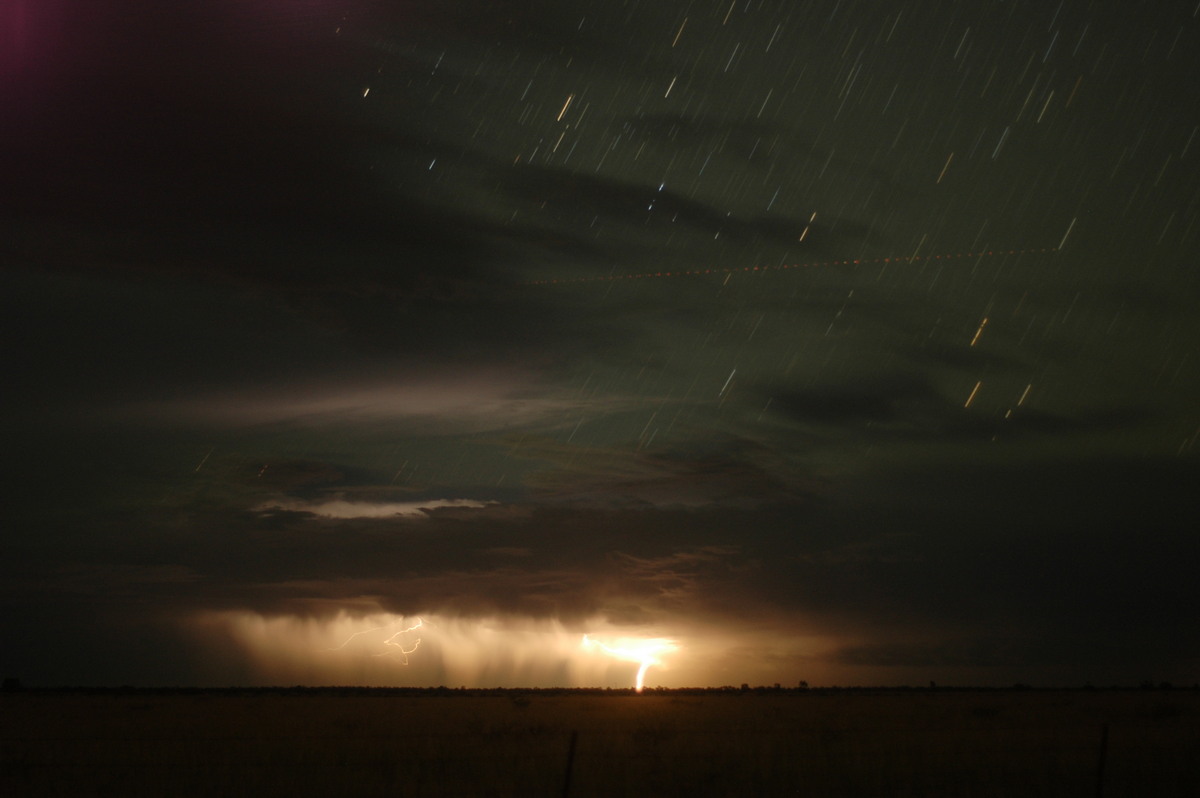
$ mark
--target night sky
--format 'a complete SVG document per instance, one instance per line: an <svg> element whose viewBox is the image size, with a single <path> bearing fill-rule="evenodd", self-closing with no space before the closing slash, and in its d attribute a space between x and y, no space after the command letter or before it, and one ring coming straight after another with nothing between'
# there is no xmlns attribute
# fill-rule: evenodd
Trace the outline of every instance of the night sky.
<svg viewBox="0 0 1200 798"><path fill-rule="evenodd" d="M1072 0L206 0L202 2L0 0L0 249L3 332L0 672L30 685L310 685L631 686L641 668L649 685L1099 685L1200 681L1200 353L1200 5Z"/></svg>

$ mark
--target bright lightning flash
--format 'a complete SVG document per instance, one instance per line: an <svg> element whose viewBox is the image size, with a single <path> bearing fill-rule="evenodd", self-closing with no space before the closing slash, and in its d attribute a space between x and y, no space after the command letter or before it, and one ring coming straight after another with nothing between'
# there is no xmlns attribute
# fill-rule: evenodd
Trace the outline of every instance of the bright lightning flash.
<svg viewBox="0 0 1200 798"><path fill-rule="evenodd" d="M403 664L408 665L408 656L416 652L421 643L421 638L417 638L407 647L401 637L424 627L424 621L418 616L416 623L396 632L386 639L382 641L382 645L399 649L399 653L403 659ZM337 651L343 649L355 638L385 629L394 628L395 624L379 626L357 632L352 634L336 647L324 649L326 651ZM386 650L372 655L375 656L384 656L395 653L395 651Z"/></svg>
<svg viewBox="0 0 1200 798"><path fill-rule="evenodd" d="M644 677L650 667L663 664L660 656L676 651L679 647L674 641L663 638L640 639L632 638L623 638L614 642L610 645L596 640L585 634L581 644L584 649L599 648L603 653L620 660L641 663L636 675L635 690L640 693L644 687Z"/></svg>

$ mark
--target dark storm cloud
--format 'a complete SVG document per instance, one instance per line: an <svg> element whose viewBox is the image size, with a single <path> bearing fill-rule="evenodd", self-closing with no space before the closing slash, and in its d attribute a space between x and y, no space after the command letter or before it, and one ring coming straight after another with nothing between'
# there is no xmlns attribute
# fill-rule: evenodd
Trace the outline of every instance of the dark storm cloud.
<svg viewBox="0 0 1200 798"><path fill-rule="evenodd" d="M788 392L775 397L775 404L780 411L797 419L819 423L836 423L895 420L901 413L900 405L931 408L943 406L944 400L926 379L908 374L897 374L887 378L882 377L854 384L839 386L822 386L806 392Z"/></svg>
<svg viewBox="0 0 1200 798"><path fill-rule="evenodd" d="M742 246L768 247L771 253L786 252L799 261L853 248L872 236L870 227L845 217L811 220L809 216L787 216L780 214L747 213L738 206L692 199L680 191L649 179L636 184L568 171L559 168L527 167L514 171L502 184L507 192L524 203L549 203L555 217L555 250L604 257L604 262L626 272L628 262L644 260L648 249L658 249L664 237L701 254L717 237ZM617 226L604 247L592 242L571 242L570 234L559 231L592 228L597 219L603 219L608 226ZM667 263L699 264L704 260L680 258L677 253L663 251Z"/></svg>
<svg viewBox="0 0 1200 798"><path fill-rule="evenodd" d="M581 457L577 448L547 439L522 439L514 453L541 465L524 479L540 501L606 508L635 507L756 507L761 505L802 501L812 488L770 448L749 440L732 440L716 437L707 441L697 441L687 448L640 452L620 448L592 449Z"/></svg>
<svg viewBox="0 0 1200 798"><path fill-rule="evenodd" d="M935 665L949 655L990 667L1034 660L1047 641L1058 640L1052 649L1071 653L1075 665L1104 661L1120 646L1151 645L1142 655L1125 652L1124 661L1165 662L1197 655L1200 637L1172 631L1175 613L1197 597L1190 566L1196 555L1196 543L1188 528L1197 501L1180 489L1196 476L1194 467L1162 460L1156 463L1073 460L1037 468L963 468L954 473L913 469L886 475L888 486L871 485L867 506L850 510L844 519L878 535L882 547L842 544L816 562L804 554L793 572L797 591L787 600L801 606L830 591L841 594L830 605L857 618L848 624L879 624L878 634L891 642L849 646L843 653L848 662L884 664L906 657L909 664ZM902 538L888 538L894 515L904 518Z"/></svg>
<svg viewBox="0 0 1200 798"><path fill-rule="evenodd" d="M778 145L774 140L780 135L776 127L760 120L732 122L714 114L659 113L640 113L622 120L622 128L637 138L646 138L664 145L702 147L716 140L732 151L743 151L753 164L752 156L760 145L767 149ZM819 158L825 156L826 152L819 152L812 157ZM763 145L764 138L768 144Z"/></svg>
<svg viewBox="0 0 1200 798"><path fill-rule="evenodd" d="M911 373L896 373L842 383L832 383L807 389L773 393L771 408L801 425L865 431L878 440L899 439L923 439L943 441L989 439L999 436L1009 440L1030 436L1062 436L1105 433L1152 421L1153 412L1147 408L1115 407L1068 416L1035 410L1017 410L1007 415L981 416L965 414L962 402L950 399L929 380Z"/></svg>
<svg viewBox="0 0 1200 798"><path fill-rule="evenodd" d="M483 616L496 613L576 620L611 611L627 618L688 610L692 603L714 601L734 590L729 565L740 560L733 531L701 519L698 526L682 511L610 511L497 506L433 509L422 517L330 519L303 512L195 512L173 520L153 514L136 519L147 528L174 527L171 539L130 532L140 549L135 562L115 560L77 538L69 557L43 560L40 552L26 559L22 574L5 575L13 592L37 593L56 605L107 597L102 603L117 613L131 612L130 601L144 605L148 613L176 614L218 608L325 615L369 597L386 610L407 614L434 612ZM215 535L224 541L219 552L204 543ZM497 554L498 548L519 554Z"/></svg>
<svg viewBox="0 0 1200 798"><path fill-rule="evenodd" d="M627 184L588 175L564 175L560 169L526 168L508 188L511 192L525 200L539 200L549 202L572 223L585 222L599 214L623 224L646 223L654 220L658 228L677 223L711 235L724 234L742 242L750 242L761 238L793 241L803 227L797 227L797 220L779 219L741 220L706 203L690 200L675 191L645 185Z"/></svg>
<svg viewBox="0 0 1200 798"><path fill-rule="evenodd" d="M914 361L927 363L935 367L945 367L956 370L983 369L989 372L1014 372L1026 365L1020 361L999 352L959 345L955 346L945 342L924 342L920 344L895 347Z"/></svg>

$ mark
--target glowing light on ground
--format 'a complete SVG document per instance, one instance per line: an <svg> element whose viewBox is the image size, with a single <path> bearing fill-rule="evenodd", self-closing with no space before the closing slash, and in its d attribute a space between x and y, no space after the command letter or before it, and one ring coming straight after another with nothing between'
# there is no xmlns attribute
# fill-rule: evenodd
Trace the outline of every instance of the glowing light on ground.
<svg viewBox="0 0 1200 798"><path fill-rule="evenodd" d="M598 649L609 656L619 659L639 663L640 666L636 674L635 689L639 692L643 691L645 675L650 667L663 664L660 656L677 651L679 647L674 641L662 638L641 639L623 638L609 645L584 634L582 642L582 649Z"/></svg>

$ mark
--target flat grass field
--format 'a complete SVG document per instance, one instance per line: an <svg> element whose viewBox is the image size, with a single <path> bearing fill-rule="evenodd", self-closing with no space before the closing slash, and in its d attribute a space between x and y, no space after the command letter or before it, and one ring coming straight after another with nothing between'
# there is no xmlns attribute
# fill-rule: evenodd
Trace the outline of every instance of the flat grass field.
<svg viewBox="0 0 1200 798"><path fill-rule="evenodd" d="M1200 796L1200 690L887 690L613 691L377 691L345 690L179 691L14 691L0 695L0 796L331 796L470 796L474 795L591 796L801 795L808 796Z"/></svg>

